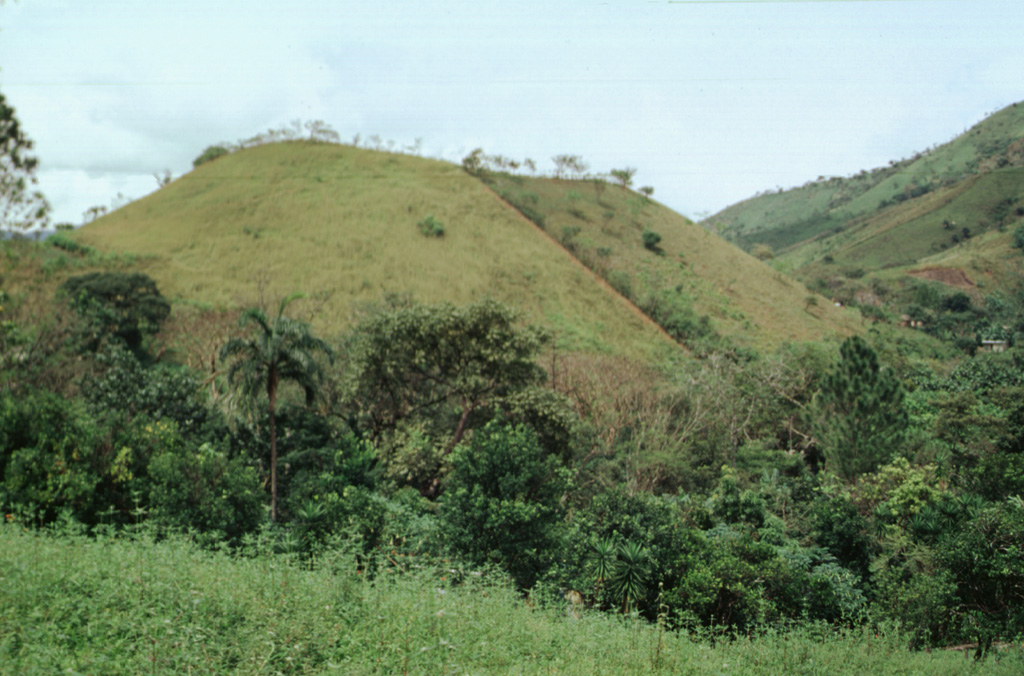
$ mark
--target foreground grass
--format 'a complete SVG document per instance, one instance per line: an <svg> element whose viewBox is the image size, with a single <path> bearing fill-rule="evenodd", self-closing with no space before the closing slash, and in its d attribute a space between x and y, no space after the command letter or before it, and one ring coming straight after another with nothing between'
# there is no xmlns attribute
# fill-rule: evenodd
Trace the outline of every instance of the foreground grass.
<svg viewBox="0 0 1024 676"><path fill-rule="evenodd" d="M372 583L358 573L350 555L327 556L311 567L270 553L243 558L202 551L181 541L88 540L80 537L36 535L10 525L0 527L0 674L509 674L637 674L660 673L709 674L909 674L1020 673L1024 661L1019 650L1005 651L979 664L954 652L907 653L897 635L838 634L803 630L751 640L703 642L684 634L665 632L643 622L587 613L575 620L561 608L531 608L506 586L489 577L468 575L458 586L450 583L451 572L407 565L403 573L383 571Z"/></svg>

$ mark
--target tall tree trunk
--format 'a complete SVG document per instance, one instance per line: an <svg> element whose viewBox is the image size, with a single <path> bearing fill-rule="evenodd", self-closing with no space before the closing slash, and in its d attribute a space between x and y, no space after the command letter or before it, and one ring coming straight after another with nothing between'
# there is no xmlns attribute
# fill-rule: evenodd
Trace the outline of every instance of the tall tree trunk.
<svg viewBox="0 0 1024 676"><path fill-rule="evenodd" d="M475 408L475 404L471 405L465 402L463 404L463 411L460 417L454 436L447 449L447 453L450 453L461 441L465 433L465 427L469 416Z"/></svg>
<svg viewBox="0 0 1024 676"><path fill-rule="evenodd" d="M267 386L269 406L270 440L271 452L270 468L271 472L271 492L272 496L271 515L271 520L276 522L277 510L277 496L276 473L277 458L276 439L275 411L276 401L276 392L278 383L278 379L276 367L271 366L268 375L268 382Z"/></svg>

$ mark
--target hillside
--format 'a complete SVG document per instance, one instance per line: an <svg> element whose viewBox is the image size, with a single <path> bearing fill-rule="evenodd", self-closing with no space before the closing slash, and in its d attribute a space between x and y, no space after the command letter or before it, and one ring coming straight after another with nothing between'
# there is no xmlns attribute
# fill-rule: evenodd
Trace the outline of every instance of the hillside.
<svg viewBox="0 0 1024 676"><path fill-rule="evenodd" d="M360 305L378 302L387 294L405 294L419 301L465 303L488 295L519 308L528 320L552 327L562 348L649 357L674 349L668 338L654 325L520 215L456 166L436 161L333 144L290 142L249 148L205 164L157 192L93 222L75 233L76 240L104 251L132 251L179 310L190 306L237 307L255 302L262 288L270 296L298 290L317 295L322 307L314 320L314 327L330 336L349 326ZM444 226L443 237L425 237L416 224L431 215Z"/></svg>
<svg viewBox="0 0 1024 676"><path fill-rule="evenodd" d="M483 172L480 177L499 195L535 221L587 266L594 270L688 346L769 349L789 340L815 340L830 336L847 336L863 327L859 316L811 295L807 288L650 198L626 188L593 178L576 180L526 177L505 173ZM645 232L660 235L660 241L649 247L644 244Z"/></svg>
<svg viewBox="0 0 1024 676"><path fill-rule="evenodd" d="M789 191L759 196L728 208L703 224L766 258L772 258L773 268L789 273L832 299L857 305L877 319L909 321L931 333L955 340L966 350L983 338L990 338L1014 322L1004 299L1021 296L1021 250L1014 246L1013 232L1024 225L1024 105L1014 105L999 111L949 143L881 169L847 178L823 179ZM944 298L965 292L974 302L973 319L952 331L941 329Z"/></svg>
<svg viewBox="0 0 1024 676"><path fill-rule="evenodd" d="M759 195L730 207L704 221L704 225L748 250L759 244L769 245L776 253L786 252L811 239L840 235L860 219L873 217L909 202L919 202L937 192L962 191L970 188L977 177L999 169L1024 165L1024 107L1014 104L990 116L950 142L887 166L847 177L821 177L798 188ZM1016 197L996 191L982 198L986 210L995 210L1003 199ZM992 222L979 223L976 218L971 220L970 229L994 227Z"/></svg>

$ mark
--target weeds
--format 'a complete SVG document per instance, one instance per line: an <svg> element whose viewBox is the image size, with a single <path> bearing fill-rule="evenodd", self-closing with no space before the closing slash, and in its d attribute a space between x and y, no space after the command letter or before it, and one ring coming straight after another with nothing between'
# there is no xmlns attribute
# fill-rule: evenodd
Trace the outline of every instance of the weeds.
<svg viewBox="0 0 1024 676"><path fill-rule="evenodd" d="M310 562L276 553L271 530L252 537L235 553L203 551L182 537L158 537L144 526L127 538L106 533L89 539L68 523L51 535L26 532L14 519L0 530L0 674L63 673L98 674L417 674L465 673L584 674L716 673L833 674L1016 674L1024 664L1019 648L1003 649L977 664L958 652L910 653L898 627L843 632L812 626L770 632L756 638L675 632L631 618L583 611L576 620L561 605L527 604L500 575L468 572L455 584L447 567L396 553L371 575L357 567L353 553L334 547Z"/></svg>

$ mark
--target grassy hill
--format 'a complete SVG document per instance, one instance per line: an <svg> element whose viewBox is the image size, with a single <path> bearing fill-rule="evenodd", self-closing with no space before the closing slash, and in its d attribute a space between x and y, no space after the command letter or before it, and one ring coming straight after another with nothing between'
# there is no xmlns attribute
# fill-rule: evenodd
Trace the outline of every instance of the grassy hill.
<svg viewBox="0 0 1024 676"><path fill-rule="evenodd" d="M978 302L994 291L1013 295L1020 283L1021 255L1012 245L1011 232L1024 222L1024 105L1015 104L997 112L947 144L886 167L847 178L824 178L793 190L759 196L733 206L709 219L703 224L748 249L774 250L773 267L791 274L821 292L845 302L888 307L898 315L917 303L911 299L923 279L942 285L932 296L965 291Z"/></svg>
<svg viewBox="0 0 1024 676"><path fill-rule="evenodd" d="M705 225L748 250L758 244L766 244L778 253L787 251L808 240L841 234L858 219L875 216L891 208L949 188L968 189L973 179L997 169L1024 166L1024 105L1013 104L987 118L950 142L914 156L871 171L863 171L851 177L821 177L796 189L759 195L729 207L705 221ZM1000 201L1013 194L984 200L987 210L997 209ZM972 219L971 229L978 227L977 219Z"/></svg>
<svg viewBox="0 0 1024 676"><path fill-rule="evenodd" d="M529 320L554 328L562 348L647 358L673 351L669 334L685 342L722 336L732 347L770 348L784 341L849 335L860 328L860 318L824 302L809 305L807 289L657 203L628 189L601 183L492 174L487 185L448 163L333 144L289 141L246 149L210 162L151 195L102 218L74 233L77 241L104 251L133 252L177 306L236 307L254 303L259 295L281 295L297 290L320 295L315 327L330 336L350 324L358 307L392 294L406 294L419 301L464 303L488 295L521 309ZM421 234L418 223L431 217L444 228L441 238ZM645 248L641 237L646 229L663 237L655 250Z"/></svg>
<svg viewBox="0 0 1024 676"><path fill-rule="evenodd" d="M810 293L807 288L655 201L626 188L596 179L575 180L525 177L503 173L482 172L481 177L495 192L545 229L558 242L664 326L671 333L690 345L711 340L716 346L727 345L739 348L769 349L785 341L850 335L861 328L860 316L817 299L809 303ZM661 239L654 246L645 246L645 233L656 233Z"/></svg>
<svg viewBox="0 0 1024 676"><path fill-rule="evenodd" d="M450 164L404 155L376 152L334 144L289 141L242 150L203 165L155 193L91 223L75 233L77 241L104 251L130 251L144 260L144 267L181 312L190 306L237 307L255 302L260 292L278 296L298 290L317 295L320 309L313 322L316 329L331 336L350 324L359 305L381 301L385 294L406 294L417 301L462 303L488 296L520 308L528 320L552 327L562 348L650 357L676 349L663 332L576 260L476 180ZM416 224L431 216L444 227L443 237L424 236Z"/></svg>

